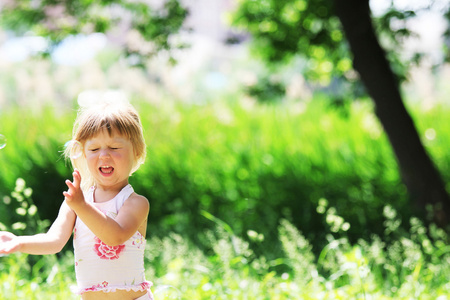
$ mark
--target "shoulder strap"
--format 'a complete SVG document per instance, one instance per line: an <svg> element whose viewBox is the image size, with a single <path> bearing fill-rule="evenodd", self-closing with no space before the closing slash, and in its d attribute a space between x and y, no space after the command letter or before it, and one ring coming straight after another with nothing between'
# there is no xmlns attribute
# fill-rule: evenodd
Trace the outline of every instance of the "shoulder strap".
<svg viewBox="0 0 450 300"><path fill-rule="evenodd" d="M85 199L85 201L89 203L93 203L94 201L93 196L95 188L96 187L92 186L85 192L83 192Z"/></svg>
<svg viewBox="0 0 450 300"><path fill-rule="evenodd" d="M130 184L129 184L123 188L116 197L116 201L115 201L117 212L121 208L126 200L130 197L133 192L134 194L134 190Z"/></svg>

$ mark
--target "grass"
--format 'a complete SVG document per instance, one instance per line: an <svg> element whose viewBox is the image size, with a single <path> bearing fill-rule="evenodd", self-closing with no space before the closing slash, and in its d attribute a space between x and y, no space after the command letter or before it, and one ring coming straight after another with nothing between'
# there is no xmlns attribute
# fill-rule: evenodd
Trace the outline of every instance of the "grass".
<svg viewBox="0 0 450 300"><path fill-rule="evenodd" d="M142 103L140 108L149 150L149 161L132 179L136 190L143 191L153 204L146 256L147 278L155 283L154 292L161 299L224 299L450 299L450 251L448 234L432 225L426 226L403 210L408 207L398 176L395 160L380 126L367 103L352 103L348 115L342 111L328 109L320 102L303 107L299 105L259 106L250 108L240 104L229 105L219 101L199 107L165 104L156 107ZM21 111L2 112L0 131L8 138L8 144L0 153L0 160L12 163L0 164L1 189L0 194L0 228L28 234L44 230L48 223L41 221L42 213L49 213L62 199L55 196L65 189L63 180L69 171L60 157L61 147L69 138L74 113L56 113L45 109L41 115L29 115ZM69 292L74 284L73 257L70 251L57 256L40 257L17 254L0 258L0 299L78 299ZM442 173L445 183L450 179L449 135L448 108L439 107L427 112L411 110L425 145ZM34 190L28 189L19 177L23 177Z"/></svg>
<svg viewBox="0 0 450 300"><path fill-rule="evenodd" d="M146 263L148 279L154 282L154 291L157 299L338 299L448 299L450 292L448 281L450 274L450 250L446 243L447 237L435 227L425 228L416 220L412 220L411 231L388 244L381 242L380 238L375 236L369 241L360 241L354 245L350 245L345 237L328 236L328 243L317 258L313 255L309 243L293 225L285 220L279 226L280 236L286 255L277 259L268 261L264 256L259 257L255 256L248 243L220 228L207 234L211 241L211 252L208 256L178 234L172 234L163 239L150 238L147 245ZM0 276L0 293L4 299L77 299L69 291L74 282L74 274L70 267L70 255L52 259L54 264L47 276L43 276L39 267L28 268L26 255L19 254L1 258L2 272ZM284 272L277 272L282 267L286 267ZM425 238L427 234L432 235L431 239ZM27 277L23 272L31 272Z"/></svg>
<svg viewBox="0 0 450 300"><path fill-rule="evenodd" d="M365 228L377 231L381 212L385 203L395 203L395 207L407 216L409 208L390 147L368 103L356 103L350 107L348 112L331 109L325 100L318 99L310 103L289 103L277 105L261 105L242 102L226 103L220 100L203 105L177 104L169 101L156 105L143 102L136 102L142 117L148 149L148 160L130 180L136 191L146 196L151 201L153 218L148 230L163 236L169 232L188 233L192 239L197 239L197 232L211 224L204 218L199 218L201 211L206 211L230 224L238 236L256 228L267 237L266 242L277 236L276 228L280 218L286 218L303 230L308 238L323 240L324 224L315 211L319 198L327 198L353 226L348 233L356 238L364 234ZM61 200L59 196L65 188L64 180L70 176L70 169L60 157L62 147L70 137L71 125L74 119L74 111L54 111L47 109L37 114L17 109L1 113L0 130L8 139L8 145L0 151L0 160L11 164L0 164L0 196L7 194L18 177L22 177L33 189L36 203L45 219L54 219ZM0 201L0 218L10 218L3 213ZM434 150L443 145L435 143Z"/></svg>
<svg viewBox="0 0 450 300"><path fill-rule="evenodd" d="M349 243L346 233L350 226L325 199L321 199L317 210L328 225L331 232L326 236L327 244L315 255L310 243L298 229L286 219L281 220L278 227L279 240L284 254L271 260L267 255L257 255L253 249L264 240L264 236L256 231L248 231L246 240L234 234L230 225L204 211L203 217L214 224L214 229L199 233L208 241L209 249L201 249L179 234L173 233L161 238L149 234L145 256L146 278L154 282L153 291L157 299L307 299L448 299L450 295L450 250L448 234L434 225L426 226L417 218L411 218L406 231L401 228L397 213L390 205L383 209L383 236L374 235L368 240L359 239L356 243ZM32 256L21 254L0 257L0 299L78 299L70 292L74 283L73 254L68 251L56 256ZM33 203L29 200L21 199L22 191L27 189L22 181L18 180L19 187L12 194L12 201Z"/></svg>

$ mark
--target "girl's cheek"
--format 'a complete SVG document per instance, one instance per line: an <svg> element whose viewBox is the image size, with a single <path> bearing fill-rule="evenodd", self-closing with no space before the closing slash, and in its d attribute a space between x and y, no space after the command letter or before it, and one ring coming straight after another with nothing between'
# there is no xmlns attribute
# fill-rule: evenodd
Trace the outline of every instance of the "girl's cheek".
<svg viewBox="0 0 450 300"><path fill-rule="evenodd" d="M87 155L89 156L86 156L86 161L88 165L91 165L96 163L96 161L95 156L91 155Z"/></svg>
<svg viewBox="0 0 450 300"><path fill-rule="evenodd" d="M95 159L96 154L95 153L91 153L87 152L86 155L86 159L91 160Z"/></svg>

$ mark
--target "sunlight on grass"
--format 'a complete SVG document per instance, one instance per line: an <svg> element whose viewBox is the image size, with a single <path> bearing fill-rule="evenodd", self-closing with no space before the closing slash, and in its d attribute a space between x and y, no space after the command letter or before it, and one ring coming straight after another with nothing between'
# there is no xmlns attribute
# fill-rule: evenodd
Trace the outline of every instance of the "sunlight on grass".
<svg viewBox="0 0 450 300"><path fill-rule="evenodd" d="M291 106L260 106L252 109L251 114L243 105L218 103L198 107L172 106L168 108L142 104L143 118L150 155L147 164L131 179L135 188L145 190L152 204L145 260L147 278L154 282L153 290L158 299L390 299L450 299L450 253L449 238L445 231L433 225L425 225L417 218L405 218L406 212L397 208L406 206L393 156L381 128L367 103L354 103L346 117L320 103L311 105L299 112ZM22 112L13 111L1 119L2 133L8 137L8 143L0 154L1 160L16 163L0 165L0 180L13 191L0 197L0 229L28 235L45 229L49 224L39 215L56 206L48 201L49 186L43 186L44 179L24 171L37 169L37 174L48 176L52 186L69 172L58 151L67 139L60 129L70 134L72 118L47 111L42 117L29 116L19 124L15 121ZM30 256L19 254L0 257L0 299L79 299L70 292L74 284L73 255L69 250L57 256ZM418 126L421 135L442 170L449 170L446 110L423 113ZM38 205L32 200L39 195L47 198ZM41 191L27 187L31 180ZM448 181L448 172L443 172L444 180ZM433 119L441 120L438 127Z"/></svg>
<svg viewBox="0 0 450 300"><path fill-rule="evenodd" d="M158 299L346 299L448 299L450 288L448 281L450 274L450 249L445 242L448 238L444 232L434 226L425 228L418 219L412 219L410 232L390 232L388 228L385 238L391 237L391 242L382 242L380 237L374 235L371 241L360 240L355 246L349 243L342 231L328 237L328 243L316 258L309 243L297 229L285 219L280 223L279 230L285 256L272 260L254 254L248 242L230 233L219 222L216 229L205 233L210 242L211 249L205 253L179 235L174 233L164 238L149 238L147 246L146 259L147 277L154 281L153 290ZM71 256L41 258L33 267L29 263L27 255L19 254L0 258L0 293L4 299L77 299L70 292L70 288L74 283ZM393 220L386 212L386 225ZM47 270L42 272L38 265ZM45 267L41 261L47 261Z"/></svg>
<svg viewBox="0 0 450 300"><path fill-rule="evenodd" d="M400 230L397 212L390 205L384 208L384 233L382 237L374 235L368 241L361 239L355 244L349 243L346 233L350 226L325 199L320 199L317 210L326 221L330 229L325 246L316 256L309 242L298 229L286 219L282 219L278 227L279 237L284 253L282 257L268 259L270 253L258 255L251 249L249 241L235 235L230 225L204 210L202 216L215 224L215 228L202 233L209 247L202 250L180 235L172 233L163 238L149 237L145 259L147 275L154 283L153 289L157 299L353 299L446 299L450 292L448 281L450 274L450 251L447 233L433 225L425 227L417 217L410 220L409 231ZM73 256L70 251L62 255L36 256L21 254L0 257L0 293L4 299L78 299L70 291L74 283ZM15 191L11 193L10 202L24 203L24 195L28 188L23 180L17 180ZM264 237L255 231L248 231L249 240L257 243L263 241ZM18 215L25 219L31 214L35 222L40 223L33 210ZM33 205L32 199L27 197L27 205ZM27 227L16 229L25 233ZM28 190L27 195L33 194Z"/></svg>

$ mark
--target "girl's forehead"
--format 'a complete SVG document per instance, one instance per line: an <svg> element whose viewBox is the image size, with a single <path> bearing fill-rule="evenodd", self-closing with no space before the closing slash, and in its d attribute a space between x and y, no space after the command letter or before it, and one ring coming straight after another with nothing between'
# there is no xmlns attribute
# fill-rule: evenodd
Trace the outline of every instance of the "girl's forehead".
<svg viewBox="0 0 450 300"><path fill-rule="evenodd" d="M108 129L104 129L94 134L90 137L86 139L86 143L103 141L107 141L124 142L129 141L129 138L128 138L120 133L117 129L113 129L110 131L106 130Z"/></svg>

